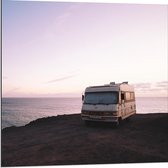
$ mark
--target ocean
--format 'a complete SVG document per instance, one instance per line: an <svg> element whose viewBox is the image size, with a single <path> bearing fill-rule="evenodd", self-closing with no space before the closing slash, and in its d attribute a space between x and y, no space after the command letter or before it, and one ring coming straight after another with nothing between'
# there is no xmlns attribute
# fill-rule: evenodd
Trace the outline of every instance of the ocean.
<svg viewBox="0 0 168 168"><path fill-rule="evenodd" d="M36 120L36 119L50 116L54 116L66 114L71 114L80 113L82 104L82 102L81 98L2 98L1 118L1 123L2 129L6 127L15 126L22 126L27 124L31 121ZM168 113L168 103L167 98L136 98L136 101L137 113L141 114L148 113Z"/></svg>

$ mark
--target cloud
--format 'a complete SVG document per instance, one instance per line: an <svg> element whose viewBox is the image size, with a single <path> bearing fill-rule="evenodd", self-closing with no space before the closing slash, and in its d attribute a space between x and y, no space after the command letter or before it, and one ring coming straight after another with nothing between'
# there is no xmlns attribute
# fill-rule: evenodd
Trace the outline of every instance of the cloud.
<svg viewBox="0 0 168 168"><path fill-rule="evenodd" d="M15 92L21 89L21 87L14 87L16 88L12 88L9 92Z"/></svg>
<svg viewBox="0 0 168 168"><path fill-rule="evenodd" d="M143 90L152 88L151 87L152 83L135 83L137 84L133 84L134 88L138 90Z"/></svg>
<svg viewBox="0 0 168 168"><path fill-rule="evenodd" d="M157 96L161 97L164 96L168 96L168 81L160 81L162 82L148 83L139 83L133 84L136 94L136 95L141 96Z"/></svg>
<svg viewBox="0 0 168 168"><path fill-rule="evenodd" d="M168 89L168 81L160 81L162 82L150 83L139 83L133 84L134 88L138 90L147 90L145 89L154 90L159 90Z"/></svg>
<svg viewBox="0 0 168 168"><path fill-rule="evenodd" d="M67 75L69 76L65 76L51 80L46 82L47 83L53 83L58 82L72 78L77 75Z"/></svg>
<svg viewBox="0 0 168 168"><path fill-rule="evenodd" d="M157 82L155 86L161 88L168 88L168 81L164 81L160 82Z"/></svg>
<svg viewBox="0 0 168 168"><path fill-rule="evenodd" d="M63 11L57 15L55 17L50 24L50 26L49 26L45 29L44 36L45 40L47 40L51 41L51 40L55 41L55 39L67 37L67 34L71 31L69 31L71 26L72 26L71 22L69 22L73 20L72 19L74 18L72 17L77 15L78 11L80 11L81 6L83 6L83 4L81 3L71 3L73 4L68 4L68 6L67 6L65 11ZM56 38L56 34L58 34L61 36L57 36Z"/></svg>
<svg viewBox="0 0 168 168"><path fill-rule="evenodd" d="M14 96L19 94L17 93L21 93L20 92L21 87L14 87L10 89L5 91L6 90L2 90L2 93L3 97L9 97Z"/></svg>

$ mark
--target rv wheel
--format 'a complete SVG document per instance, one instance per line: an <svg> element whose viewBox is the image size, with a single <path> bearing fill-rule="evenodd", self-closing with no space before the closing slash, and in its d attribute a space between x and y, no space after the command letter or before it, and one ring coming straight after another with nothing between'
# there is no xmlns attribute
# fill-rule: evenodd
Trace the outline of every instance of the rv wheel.
<svg viewBox="0 0 168 168"><path fill-rule="evenodd" d="M119 126L121 123L121 119L120 117L116 123L116 126Z"/></svg>
<svg viewBox="0 0 168 168"><path fill-rule="evenodd" d="M130 117L127 117L126 120L128 122L130 122L131 118L130 120Z"/></svg>

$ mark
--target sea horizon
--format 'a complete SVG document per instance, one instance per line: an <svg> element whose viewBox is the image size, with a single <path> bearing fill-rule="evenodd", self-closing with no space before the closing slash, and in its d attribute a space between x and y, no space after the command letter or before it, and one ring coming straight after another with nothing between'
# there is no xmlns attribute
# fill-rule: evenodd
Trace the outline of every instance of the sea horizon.
<svg viewBox="0 0 168 168"><path fill-rule="evenodd" d="M39 96L35 97L37 96L31 96L33 97L29 96L31 97L27 96L13 97L6 96L8 97L4 96L0 97L3 98L80 98L83 96L81 94L81 97L79 96L45 96L47 97L43 96ZM135 98L168 98L168 96L135 96Z"/></svg>
<svg viewBox="0 0 168 168"><path fill-rule="evenodd" d="M2 122L2 128L3 128L11 126L21 126L39 118L54 116L68 114L77 114L81 113L82 102L82 98L80 97L3 97L1 101L2 111L1 110ZM160 113L168 113L168 108L167 97L136 97L136 108L137 114Z"/></svg>

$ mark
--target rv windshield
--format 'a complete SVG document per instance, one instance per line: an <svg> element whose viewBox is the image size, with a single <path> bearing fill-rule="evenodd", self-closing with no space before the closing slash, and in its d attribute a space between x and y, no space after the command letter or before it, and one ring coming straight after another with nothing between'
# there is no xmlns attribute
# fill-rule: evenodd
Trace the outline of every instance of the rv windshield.
<svg viewBox="0 0 168 168"><path fill-rule="evenodd" d="M84 104L107 104L105 105L110 104L117 104L118 102L118 92L86 92L85 95Z"/></svg>

